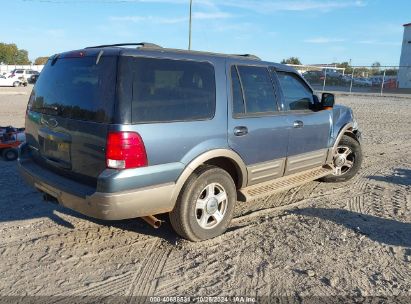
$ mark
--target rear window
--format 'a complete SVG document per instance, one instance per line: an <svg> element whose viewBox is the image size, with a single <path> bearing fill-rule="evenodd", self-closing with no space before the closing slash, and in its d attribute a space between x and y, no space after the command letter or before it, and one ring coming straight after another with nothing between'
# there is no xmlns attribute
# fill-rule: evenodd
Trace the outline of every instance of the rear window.
<svg viewBox="0 0 411 304"><path fill-rule="evenodd" d="M164 122L177 121L200 120L210 119L214 116L215 108L215 76L214 67L209 63L184 60L157 59L151 58L128 57L121 57L121 79L120 98L127 101L131 101L133 123Z"/></svg>
<svg viewBox="0 0 411 304"><path fill-rule="evenodd" d="M96 122L107 123L112 122L115 96L116 80L116 67L117 57L113 56L104 56L100 58L98 64L96 64L96 57L69 58L58 58L53 65L50 59L42 71L41 75L36 83L34 90L35 98L29 106L30 110L52 115L79 120L84 120Z"/></svg>

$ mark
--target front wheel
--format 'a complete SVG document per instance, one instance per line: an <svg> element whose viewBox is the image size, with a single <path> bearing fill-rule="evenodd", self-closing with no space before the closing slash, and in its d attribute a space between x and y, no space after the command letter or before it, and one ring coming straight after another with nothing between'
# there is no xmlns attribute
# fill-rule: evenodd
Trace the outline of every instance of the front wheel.
<svg viewBox="0 0 411 304"><path fill-rule="evenodd" d="M13 83L13 87L18 87L20 84L20 82L16 81Z"/></svg>
<svg viewBox="0 0 411 304"><path fill-rule="evenodd" d="M190 177L182 189L175 207L169 214L171 224L175 231L182 237L192 241L199 241L209 239L218 236L225 232L233 216L234 205L236 201L236 188L232 178L225 170L214 166L204 166L195 171Z"/></svg>
<svg viewBox="0 0 411 304"><path fill-rule="evenodd" d="M333 156L333 174L322 178L321 177L320 181L327 182L341 182L346 181L350 179L356 175L359 170L361 166L362 160L362 154L361 147L358 141L344 134L341 139Z"/></svg>

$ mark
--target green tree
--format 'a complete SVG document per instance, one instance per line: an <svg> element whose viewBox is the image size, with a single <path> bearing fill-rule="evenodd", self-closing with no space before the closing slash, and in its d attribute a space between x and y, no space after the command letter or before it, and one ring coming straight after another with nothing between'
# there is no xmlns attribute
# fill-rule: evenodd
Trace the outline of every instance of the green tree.
<svg viewBox="0 0 411 304"><path fill-rule="evenodd" d="M16 60L15 64L23 65L27 65L31 64L31 62L28 57L28 51L27 51L23 49L19 49L16 56Z"/></svg>
<svg viewBox="0 0 411 304"><path fill-rule="evenodd" d="M380 68L381 66L380 62L376 61L378 62L374 62L372 65L373 68Z"/></svg>
<svg viewBox="0 0 411 304"><path fill-rule="evenodd" d="M352 74L353 70L353 69L349 63L347 62L343 62L341 63L336 63L336 67L341 68L345 68L345 74Z"/></svg>
<svg viewBox="0 0 411 304"><path fill-rule="evenodd" d="M17 64L21 65L30 64L30 60L28 58L28 53L26 50L20 49L15 45L17 44L12 44L0 43L0 61L4 64Z"/></svg>
<svg viewBox="0 0 411 304"><path fill-rule="evenodd" d="M381 64L377 61L373 63L370 72L372 75L376 75L381 74L380 70Z"/></svg>
<svg viewBox="0 0 411 304"><path fill-rule="evenodd" d="M281 62L281 64L289 64L298 65L302 65L302 64L298 57L290 57L287 59L283 59Z"/></svg>
<svg viewBox="0 0 411 304"><path fill-rule="evenodd" d="M37 65L43 65L47 63L49 57L39 57L35 59L34 64Z"/></svg>
<svg viewBox="0 0 411 304"><path fill-rule="evenodd" d="M397 76L398 72L398 70L393 68L389 69L386 69L386 76Z"/></svg>
<svg viewBox="0 0 411 304"><path fill-rule="evenodd" d="M13 64L15 63L18 51L17 46L14 44L10 44L0 43L0 62L4 64Z"/></svg>

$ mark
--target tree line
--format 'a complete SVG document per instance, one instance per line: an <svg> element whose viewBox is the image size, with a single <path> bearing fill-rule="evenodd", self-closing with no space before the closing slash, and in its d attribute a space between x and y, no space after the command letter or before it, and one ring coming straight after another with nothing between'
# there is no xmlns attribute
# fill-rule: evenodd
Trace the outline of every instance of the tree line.
<svg viewBox="0 0 411 304"><path fill-rule="evenodd" d="M31 65L29 64L41 65L46 63L49 57L39 57L34 60L34 62L30 61L28 57L28 51L24 49L19 49L16 44L13 43L9 44L0 42L0 64L11 65Z"/></svg>

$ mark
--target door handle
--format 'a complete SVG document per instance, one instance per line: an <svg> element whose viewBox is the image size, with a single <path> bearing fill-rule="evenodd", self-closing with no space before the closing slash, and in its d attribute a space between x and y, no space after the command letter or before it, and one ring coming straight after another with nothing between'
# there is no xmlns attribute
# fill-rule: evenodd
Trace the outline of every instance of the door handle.
<svg viewBox="0 0 411 304"><path fill-rule="evenodd" d="M244 126L238 126L234 128L234 135L237 136L243 136L247 134L248 134L248 128Z"/></svg>
<svg viewBox="0 0 411 304"><path fill-rule="evenodd" d="M304 124L302 121L298 120L295 120L297 121L294 121L293 126L295 128L301 128L305 125Z"/></svg>

